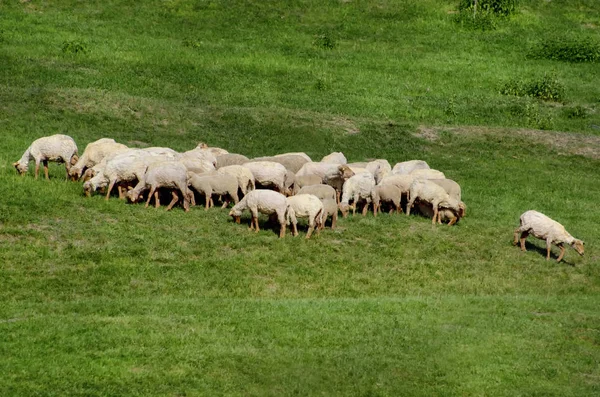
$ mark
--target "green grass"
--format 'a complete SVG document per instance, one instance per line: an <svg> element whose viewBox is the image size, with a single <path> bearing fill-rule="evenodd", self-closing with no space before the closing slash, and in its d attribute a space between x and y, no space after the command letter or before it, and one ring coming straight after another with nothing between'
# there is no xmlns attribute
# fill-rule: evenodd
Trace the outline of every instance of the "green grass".
<svg viewBox="0 0 600 397"><path fill-rule="evenodd" d="M521 2L519 13L487 32L467 30L453 22L455 2L421 1L338 2L194 1L175 0L147 2L0 2L0 312L0 395L45 395L199 395L516 396L587 396L600 394L600 259L597 197L600 159L599 64L529 59L528 54L544 35L564 31L571 36L599 40L600 4L594 1ZM301 150L317 159L332 151L342 151L352 161L384 157L392 163L419 157L461 184L468 215L453 227L436 227L420 216L349 217L312 239L277 237L277 231L264 228L257 234L231 221L225 210L194 208L187 214L178 206L172 212L83 195L81 183L64 182L64 168L51 163L49 181L17 176L11 165L35 138L56 133L73 135L82 153L85 144L104 136L132 146L167 146L183 152L201 141L252 157ZM584 258L569 248L563 262L545 261L545 242L529 239L526 254L510 244L520 213L535 208L563 223L571 234L587 242ZM557 103L499 94L507 80L539 80L549 71L565 86L565 101Z"/></svg>

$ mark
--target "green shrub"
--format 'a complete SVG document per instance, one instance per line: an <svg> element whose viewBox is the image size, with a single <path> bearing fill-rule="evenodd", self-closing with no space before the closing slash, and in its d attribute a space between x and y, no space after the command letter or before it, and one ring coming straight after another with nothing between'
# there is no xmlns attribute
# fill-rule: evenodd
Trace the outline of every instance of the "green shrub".
<svg viewBox="0 0 600 397"><path fill-rule="evenodd" d="M590 38L548 37L539 42L530 49L528 56L534 59L546 59L570 62L595 62L600 60L600 43Z"/></svg>
<svg viewBox="0 0 600 397"><path fill-rule="evenodd" d="M77 41L65 41L62 45L62 52L64 53L79 54L84 54L88 52L87 48L86 48L85 44L82 43Z"/></svg>
<svg viewBox="0 0 600 397"><path fill-rule="evenodd" d="M570 107L566 107L564 110L564 114L565 114L567 118L572 119L583 119L588 117L588 110L584 107L580 105L576 105L578 106Z"/></svg>
<svg viewBox="0 0 600 397"><path fill-rule="evenodd" d="M510 16L517 8L518 0L477 0L477 13L484 12L499 16ZM473 14L475 4L474 0L460 0L458 9L461 13L464 11Z"/></svg>
<svg viewBox="0 0 600 397"><path fill-rule="evenodd" d="M527 96L541 99L547 101L554 101L559 102L564 100L565 92L564 85L552 74L547 73L540 79L530 80L512 79L502 85L499 92L504 95Z"/></svg>

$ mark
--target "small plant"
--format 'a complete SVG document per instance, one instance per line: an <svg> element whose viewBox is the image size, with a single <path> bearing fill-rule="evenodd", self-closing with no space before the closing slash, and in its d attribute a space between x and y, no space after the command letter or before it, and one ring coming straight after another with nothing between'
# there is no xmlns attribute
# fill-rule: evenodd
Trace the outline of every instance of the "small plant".
<svg viewBox="0 0 600 397"><path fill-rule="evenodd" d="M85 45L85 44L82 43L78 41L65 41L62 45L62 52L64 53L77 54L86 54L88 51Z"/></svg>
<svg viewBox="0 0 600 397"><path fill-rule="evenodd" d="M587 118L589 114L587 109L580 105L579 105L572 107L568 107L564 109L564 112L567 118L572 119L582 119Z"/></svg>
<svg viewBox="0 0 600 397"><path fill-rule="evenodd" d="M497 16L508 16L514 13L517 8L518 0L460 0L458 9L461 12L465 11L474 14L482 11L490 13Z"/></svg>
<svg viewBox="0 0 600 397"><path fill-rule="evenodd" d="M504 95L523 96L527 96L540 99L547 101L554 101L559 102L564 100L565 92L563 84L552 74L547 73L540 79L527 81L520 79L513 79L505 83L500 89L500 93Z"/></svg>
<svg viewBox="0 0 600 397"><path fill-rule="evenodd" d="M552 37L544 39L532 47L529 52L528 57L535 59L546 59L576 63L583 62L596 62L600 60L600 43L590 38L576 38Z"/></svg>
<svg viewBox="0 0 600 397"><path fill-rule="evenodd" d="M184 47L197 48L201 47L201 42L193 39L184 39L182 43Z"/></svg>
<svg viewBox="0 0 600 397"><path fill-rule="evenodd" d="M336 46L335 40L332 38L330 34L326 33L323 33L316 35L313 40L313 46L324 49L331 50L335 48Z"/></svg>
<svg viewBox="0 0 600 397"><path fill-rule="evenodd" d="M452 95L448 100L444 111L446 115L451 117L455 117L457 116L457 112L455 106L456 95Z"/></svg>

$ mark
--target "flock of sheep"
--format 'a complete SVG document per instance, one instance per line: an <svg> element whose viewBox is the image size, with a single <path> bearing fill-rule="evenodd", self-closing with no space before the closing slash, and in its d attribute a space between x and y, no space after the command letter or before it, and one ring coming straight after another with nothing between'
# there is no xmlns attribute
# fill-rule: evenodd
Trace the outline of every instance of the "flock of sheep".
<svg viewBox="0 0 600 397"><path fill-rule="evenodd" d="M220 196L225 209L232 200L234 204L229 213L239 225L242 213L247 210L251 215L250 228L259 232L258 216L261 212L280 225L279 237L285 237L286 225L291 225L293 235L297 235L297 218L308 218L307 238L323 228L327 219L331 217L331 229L335 228L339 211L345 218L351 208L354 215L358 204L362 206L362 214L366 215L371 205L374 216L386 205L390 213L401 212L404 203L407 216L413 207L422 214L432 218L432 224L446 222L451 226L465 216L466 207L461 198L460 185L421 160L403 161L392 166L384 159L350 164L342 153L334 152L315 163L306 153L290 153L252 159L201 143L194 149L181 153L165 147L130 148L109 138L103 138L88 144L80 158L75 141L70 136L58 134L35 140L14 165L20 175L27 173L30 160L35 160L35 177L38 177L40 164L44 165L44 173L48 180L48 161L65 162L67 178L75 181L82 180L84 193L88 196L97 191L103 191L107 200L116 185L120 198L135 202L145 200L146 208L154 197L156 207L160 206L161 191L171 195L167 211L180 201L185 211L196 202L196 196L204 196L206 210L214 205L213 196ZM528 211L520 216L520 226L514 232L514 244L520 243L521 249L525 251L525 240L529 234L546 241L548 260L552 243L560 248L559 262L563 257L566 243L583 256L584 242L571 236L561 224L536 211Z"/></svg>

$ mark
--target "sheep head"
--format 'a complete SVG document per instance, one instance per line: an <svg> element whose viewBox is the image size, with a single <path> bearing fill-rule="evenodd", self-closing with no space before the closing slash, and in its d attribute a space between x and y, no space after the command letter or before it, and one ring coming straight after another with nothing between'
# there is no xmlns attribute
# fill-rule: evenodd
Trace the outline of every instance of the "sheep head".
<svg viewBox="0 0 600 397"><path fill-rule="evenodd" d="M16 169L18 173L22 176L26 174L28 169L28 164L23 165L19 162L16 162L12 164Z"/></svg>
<svg viewBox="0 0 600 397"><path fill-rule="evenodd" d="M231 216L237 224L240 224L240 219L242 212L234 206L230 211L229 214L229 216Z"/></svg>
<svg viewBox="0 0 600 397"><path fill-rule="evenodd" d="M83 189L86 196L89 197L91 196L92 189L92 185L90 181L86 181L83 185Z"/></svg>
<svg viewBox="0 0 600 397"><path fill-rule="evenodd" d="M78 161L79 157L75 154L71 157L70 161L70 165L72 166L75 165Z"/></svg>
<svg viewBox="0 0 600 397"><path fill-rule="evenodd" d="M346 180L355 175L355 174L351 169L350 167L344 164L338 166L338 170L340 174L340 177L344 180Z"/></svg>
<svg viewBox="0 0 600 397"><path fill-rule="evenodd" d="M573 247L582 257L584 254L584 242L580 240L576 239L575 238L571 244L572 249Z"/></svg>
<svg viewBox="0 0 600 397"><path fill-rule="evenodd" d="M348 214L350 207L351 206L347 203L341 202L338 205L338 207L341 212L343 217L346 218Z"/></svg>
<svg viewBox="0 0 600 397"><path fill-rule="evenodd" d="M83 175L83 179L84 181L88 181L94 177L96 173L92 168L88 168Z"/></svg>
<svg viewBox="0 0 600 397"><path fill-rule="evenodd" d="M466 214L466 206L464 202L460 201L459 206L459 211L458 216L461 218L465 216Z"/></svg>

